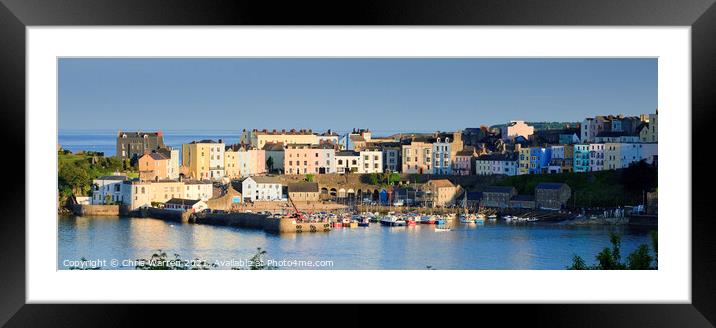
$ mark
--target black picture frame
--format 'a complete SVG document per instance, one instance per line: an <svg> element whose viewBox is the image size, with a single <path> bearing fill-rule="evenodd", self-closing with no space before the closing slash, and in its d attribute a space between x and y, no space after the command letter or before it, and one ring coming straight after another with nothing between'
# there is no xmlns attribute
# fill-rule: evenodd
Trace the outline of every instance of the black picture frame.
<svg viewBox="0 0 716 328"><path fill-rule="evenodd" d="M0 280L0 322L12 326L60 326L135 325L138 316L155 310L139 305L25 305L25 209L33 200L25 192L25 154L34 150L25 148L25 95L26 26L149 25L498 25L691 26L692 109L684 109L683 115L692 115L692 136L684 132L684 138L692 138L692 155L711 141L707 124L713 121L713 110L716 106L716 7L713 0L674 1L670 0L578 0L534 1L512 0L406 1L354 2L288 2L280 5L272 2L221 1L95 0L0 0L0 109L3 114L3 134L14 160L4 162L16 167L5 175L7 186L4 190L5 214L0 221L0 258L3 264ZM692 304L566 305L513 305L503 314L505 306L481 305L470 316L481 321L499 315L500 324L522 323L540 326L639 327L648 326L712 326L716 321L716 285L713 275L716 270L716 242L711 237L715 226L707 204L709 200L707 159L692 162L692 172L697 178L692 181L692 208L682 211L691 215L692 235ZM169 310L176 315L141 319L165 323L185 321L182 311L197 311L196 307ZM357 306L342 311L352 325L372 322ZM238 312L226 313L224 307L200 307L214 311L218 318L254 311L253 307L242 307ZM296 317L272 316L271 320L294 322ZM17 174L20 158L24 175ZM686 216L663 220L689 220ZM48 188L54 187L54 182L48 182Z"/></svg>

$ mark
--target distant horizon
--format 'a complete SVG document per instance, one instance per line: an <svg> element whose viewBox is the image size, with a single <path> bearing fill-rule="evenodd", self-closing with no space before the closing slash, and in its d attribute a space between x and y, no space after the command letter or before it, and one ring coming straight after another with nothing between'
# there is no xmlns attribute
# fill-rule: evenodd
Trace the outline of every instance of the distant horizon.
<svg viewBox="0 0 716 328"><path fill-rule="evenodd" d="M243 129L301 129L349 131L353 128L369 128L376 133L405 131L423 133L503 124L515 119L531 122L580 122L586 117L614 114L630 116L652 113L657 109L657 58L593 58L589 59L539 58L212 58L59 58L58 63L58 97L59 131L161 130L166 131L239 131Z"/></svg>

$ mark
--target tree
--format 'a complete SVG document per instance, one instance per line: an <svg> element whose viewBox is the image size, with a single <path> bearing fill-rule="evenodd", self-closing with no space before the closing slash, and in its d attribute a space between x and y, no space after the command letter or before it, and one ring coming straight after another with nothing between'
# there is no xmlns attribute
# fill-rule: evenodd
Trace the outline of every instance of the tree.
<svg viewBox="0 0 716 328"><path fill-rule="evenodd" d="M649 255L649 247L645 244L641 244L637 249L637 250L630 254L627 259L627 265L630 270L647 270L651 269L651 262L655 259Z"/></svg>
<svg viewBox="0 0 716 328"><path fill-rule="evenodd" d="M378 175L375 173L371 173L369 176L369 183L373 185L378 185L380 183Z"/></svg>
<svg viewBox="0 0 716 328"><path fill-rule="evenodd" d="M581 257L577 255L574 255L572 265L567 269L572 270L588 270L589 268Z"/></svg>
<svg viewBox="0 0 716 328"><path fill-rule="evenodd" d="M307 174L306 173L304 181L305 180L307 182L314 182L315 175L313 174Z"/></svg>
<svg viewBox="0 0 716 328"><path fill-rule="evenodd" d="M580 256L575 255L572 261L572 265L566 268L572 270L585 270L589 269L600 270L642 270L657 269L656 232L651 231L652 241L655 251L655 255L653 258L649 253L649 246L646 244L641 244L635 251L628 255L626 263L621 263L621 237L611 232L610 237L611 248L605 247L600 253L596 255L597 264L593 266L589 267ZM651 265L653 260L654 266Z"/></svg>
<svg viewBox="0 0 716 328"><path fill-rule="evenodd" d="M393 172L395 173L391 173L388 178L388 183L392 185L395 184L399 183L401 178L400 174Z"/></svg>

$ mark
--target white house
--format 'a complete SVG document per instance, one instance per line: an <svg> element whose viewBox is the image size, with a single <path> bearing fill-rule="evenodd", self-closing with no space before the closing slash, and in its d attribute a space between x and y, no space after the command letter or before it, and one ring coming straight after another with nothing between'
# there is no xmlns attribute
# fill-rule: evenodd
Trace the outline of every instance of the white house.
<svg viewBox="0 0 716 328"><path fill-rule="evenodd" d="M282 200L283 198L282 186L278 177L272 176L256 176L252 177L248 177L242 181L242 194L244 199L252 201L271 201Z"/></svg>
<svg viewBox="0 0 716 328"><path fill-rule="evenodd" d="M92 188L92 197L89 204L96 205L101 205L121 203L124 199L122 192L122 184L128 179L125 175L118 175L103 176L93 179Z"/></svg>
<svg viewBox="0 0 716 328"><path fill-rule="evenodd" d="M358 170L359 173L383 173L383 154L381 150L377 149L366 149L361 151L360 152L360 156Z"/></svg>
<svg viewBox="0 0 716 328"><path fill-rule="evenodd" d="M346 150L342 151L335 152L336 172L339 173L352 173L350 172L358 173L360 168L361 154L358 152L350 150Z"/></svg>
<svg viewBox="0 0 716 328"><path fill-rule="evenodd" d="M184 180L184 189L183 198L187 199L207 201L209 199L213 197L213 185L211 181L203 180Z"/></svg>
<svg viewBox="0 0 716 328"><path fill-rule="evenodd" d="M207 204L200 200L196 200L176 198L173 198L164 203L164 208L170 210L174 210L184 212L190 211L191 212L199 212L203 210L208 208Z"/></svg>
<svg viewBox="0 0 716 328"><path fill-rule="evenodd" d="M209 155L210 155L209 162L210 175L213 180L218 180L225 176L225 161L224 157L225 153L225 145L220 138L219 142L211 145Z"/></svg>
<svg viewBox="0 0 716 328"><path fill-rule="evenodd" d="M491 154L479 156L476 160L475 164L476 168L476 175L503 175L512 176L517 175L518 165L518 160L516 155L507 153L508 154L495 153L497 154Z"/></svg>
<svg viewBox="0 0 716 328"><path fill-rule="evenodd" d="M604 170L605 148L605 144L601 143L589 144L589 156L590 160L589 161L590 171L599 171Z"/></svg>
<svg viewBox="0 0 716 328"><path fill-rule="evenodd" d="M451 147L450 138L447 137L441 140L442 139L438 137L432 146L432 160L433 164L432 173L438 175L449 175L452 173L451 152Z"/></svg>

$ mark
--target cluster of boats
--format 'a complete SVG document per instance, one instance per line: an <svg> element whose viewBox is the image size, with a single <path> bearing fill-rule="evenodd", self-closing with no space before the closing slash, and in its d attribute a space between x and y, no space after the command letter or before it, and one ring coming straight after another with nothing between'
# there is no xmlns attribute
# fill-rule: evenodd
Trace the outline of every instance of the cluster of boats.
<svg viewBox="0 0 716 328"><path fill-rule="evenodd" d="M504 220L509 223L522 222L535 222L539 220L539 219L532 217L524 217L512 216L508 215L503 217Z"/></svg>
<svg viewBox="0 0 716 328"><path fill-rule="evenodd" d="M435 214L402 213L390 212L384 216L377 213L365 212L358 214L345 213L340 214L320 212L308 214L302 217L300 221L309 222L321 222L330 223L332 228L346 228L367 227L374 223L379 223L384 226L413 226L421 224L435 225L435 231L451 231L451 223L456 220L464 224L483 224L487 221L496 221L499 217L495 214L476 213L452 214L445 214L441 215ZM508 215L502 217L507 223L528 222L533 222L539 219L528 217L521 217Z"/></svg>

